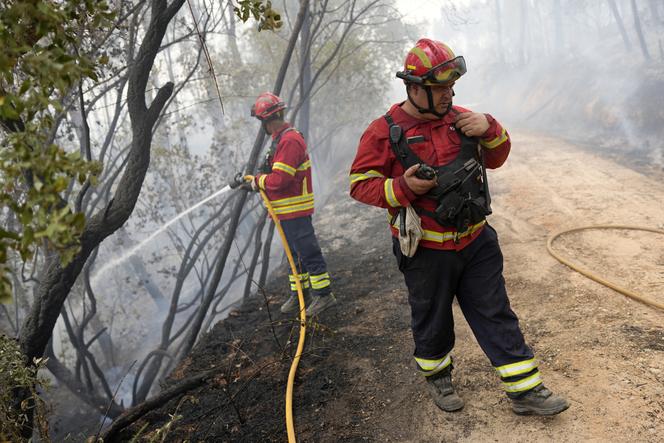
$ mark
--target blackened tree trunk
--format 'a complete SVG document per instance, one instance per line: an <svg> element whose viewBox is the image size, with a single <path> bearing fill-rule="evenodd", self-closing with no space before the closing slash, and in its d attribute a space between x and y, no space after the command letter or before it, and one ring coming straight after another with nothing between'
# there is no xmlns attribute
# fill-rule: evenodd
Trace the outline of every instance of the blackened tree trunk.
<svg viewBox="0 0 664 443"><path fill-rule="evenodd" d="M181 358L189 353L193 347L201 330L205 317L219 285L237 229L239 220L247 199L247 192L240 189L240 195L237 199L231 212L231 218L225 240L221 247L221 258L217 263L212 277L197 313L193 320L192 325L182 347L179 357ZM273 92L278 96L281 91L296 42L303 24L305 12L309 9L309 0L300 0L300 7L276 81ZM257 135L245 170L253 172L256 168L258 158L266 133L261 129Z"/></svg>
<svg viewBox="0 0 664 443"><path fill-rule="evenodd" d="M634 19L634 25L638 38L641 50L644 57L647 61L651 60L651 56L650 56L644 36L642 30L640 18L638 9L635 0L631 0L631 4L632 12Z"/></svg>
<svg viewBox="0 0 664 443"><path fill-rule="evenodd" d="M555 0L553 5L554 23L554 32L555 36L554 47L554 52L558 55L562 54L564 43L564 36L562 16L562 9L560 0Z"/></svg>
<svg viewBox="0 0 664 443"><path fill-rule="evenodd" d="M311 29L311 14L308 9L306 10L300 38L301 74L299 87L300 93L300 100L302 101L301 112L298 123L298 128L303 135L305 140L309 140L310 108L310 95L306 92L310 90L311 80L311 60L310 53L311 41L310 37Z"/></svg>
<svg viewBox="0 0 664 443"><path fill-rule="evenodd" d="M498 44L497 52L498 56L498 60L501 64L505 64L505 49L503 41L502 16L500 0L495 0L496 17L497 31L497 38L496 40Z"/></svg>
<svg viewBox="0 0 664 443"><path fill-rule="evenodd" d="M100 243L124 224L132 212L140 192L150 160L150 151L153 127L162 109L173 91L173 83L168 83L160 88L152 103L147 107L145 100L145 90L154 61L169 23L186 0L175 0L169 5L166 0L153 0L151 4L151 18L134 64L129 68L128 110L130 115L132 131L132 142L128 157L127 165L113 198L106 208L96 213L88 220L81 237L81 249L69 264L63 267L58 256L54 253L45 261L42 275L31 310L23 323L19 340L26 364L32 364L33 360L43 356L64 303L71 289L82 270L89 256Z"/></svg>
<svg viewBox="0 0 664 443"><path fill-rule="evenodd" d="M631 43L625 29L622 18L615 2L615 0L608 0L609 5L611 10L624 42L625 47L628 51L631 50Z"/></svg>
<svg viewBox="0 0 664 443"><path fill-rule="evenodd" d="M520 57L521 65L524 66L527 62L527 32L528 10L528 4L527 0L521 0L520 7L520 39L519 43L520 53Z"/></svg>

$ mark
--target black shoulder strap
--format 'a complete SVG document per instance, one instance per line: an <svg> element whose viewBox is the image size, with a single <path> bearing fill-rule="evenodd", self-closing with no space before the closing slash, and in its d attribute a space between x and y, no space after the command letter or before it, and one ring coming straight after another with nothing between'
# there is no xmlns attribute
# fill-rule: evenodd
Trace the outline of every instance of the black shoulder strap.
<svg viewBox="0 0 664 443"><path fill-rule="evenodd" d="M390 144L397 159L402 165L406 169L413 165L422 163L421 159L410 149L408 142L404 136L404 131L400 126L396 124L389 113L384 115L384 117L389 127L389 134Z"/></svg>
<svg viewBox="0 0 664 443"><path fill-rule="evenodd" d="M488 180L484 158L484 150L479 143L479 137L472 137L472 139L478 143L478 150L479 162L481 167L484 195L485 193L487 215L492 213L491 206L491 198L488 185ZM451 107L450 111L457 115L461 113L457 110ZM465 136L459 130L459 134L463 137L467 137Z"/></svg>

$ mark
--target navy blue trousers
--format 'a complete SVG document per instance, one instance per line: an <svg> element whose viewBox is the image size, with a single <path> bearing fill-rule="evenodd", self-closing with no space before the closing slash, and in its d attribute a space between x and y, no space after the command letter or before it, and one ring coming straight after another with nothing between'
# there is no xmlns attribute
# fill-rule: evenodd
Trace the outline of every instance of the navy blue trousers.
<svg viewBox="0 0 664 443"><path fill-rule="evenodd" d="M297 267L300 274L308 274L308 279L310 279L312 289L316 294L321 296L328 295L331 291L331 285L326 263L317 240L312 222L311 216L305 216L287 220L283 220L280 222ZM310 286L307 281L306 287Z"/></svg>
<svg viewBox="0 0 664 443"><path fill-rule="evenodd" d="M409 291L409 303L411 307L411 324L415 345L415 358L433 360L444 358L452 349L455 341L452 301L456 295L461 310L481 347L495 368L534 358L533 353L526 344L518 323L518 318L510 307L503 276L503 258L495 229L487 224L478 237L469 245L460 251L437 250L419 247L414 257L405 257L400 250L398 240L394 239L393 250Z"/></svg>

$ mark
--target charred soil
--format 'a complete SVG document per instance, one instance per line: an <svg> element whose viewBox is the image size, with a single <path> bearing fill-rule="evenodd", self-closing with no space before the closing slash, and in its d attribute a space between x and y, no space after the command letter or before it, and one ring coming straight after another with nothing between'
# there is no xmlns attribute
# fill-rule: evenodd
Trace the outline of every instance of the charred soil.
<svg viewBox="0 0 664 443"><path fill-rule="evenodd" d="M406 289L394 258L383 211L361 205L348 197L346 177L339 177L338 190L313 220L328 263L339 303L310 322L304 354L297 373L293 400L296 435L301 442L412 441L655 441L664 434L664 313L630 300L571 271L548 255L545 242L553 231L590 223L636 224L664 228L664 186L660 177L647 177L596 154L582 151L559 139L522 132L513 134L513 152L504 167L490 173L495 211L489 220L499 233L505 259L505 276L512 306L520 317L522 329L540 362L547 387L569 398L572 408L555 418L513 416L493 369L475 341L458 307L454 306L456 323L455 382L467 405L460 413L441 413L426 395L424 383L413 363ZM167 430L166 441L285 441L285 391L289 367L297 343L298 321L278 311L288 292L285 265L268 286L205 335L190 356L171 375L164 385L169 385L215 367L219 373L204 386L175 399L147 415L124 434L127 439L147 423L144 436ZM664 302L664 236L630 231L591 231L562 238L554 247L620 284Z"/></svg>

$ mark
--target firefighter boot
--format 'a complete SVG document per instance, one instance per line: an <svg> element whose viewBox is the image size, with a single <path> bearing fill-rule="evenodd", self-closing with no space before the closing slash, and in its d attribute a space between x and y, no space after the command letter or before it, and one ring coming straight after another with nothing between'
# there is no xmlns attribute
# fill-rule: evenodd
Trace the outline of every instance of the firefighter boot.
<svg viewBox="0 0 664 443"><path fill-rule="evenodd" d="M434 400L435 404L442 410L446 412L452 412L461 410L464 406L464 402L455 391L451 379L451 366L449 366L436 374L426 377L427 384L430 394Z"/></svg>
<svg viewBox="0 0 664 443"><path fill-rule="evenodd" d="M326 309L334 305L337 301L333 293L329 293L328 295L319 295L315 294L311 296L312 302L308 306L306 310L306 315L310 317L317 315Z"/></svg>
<svg viewBox="0 0 664 443"><path fill-rule="evenodd" d="M298 312L300 308L299 305L298 293L293 291L292 290L287 300L281 305L280 310L282 313L287 314ZM303 289L304 300L305 302L305 307L309 302L311 298L308 289Z"/></svg>
<svg viewBox="0 0 664 443"><path fill-rule="evenodd" d="M511 399L513 413L520 415L531 415L546 416L555 415L565 410L569 407L569 403L562 397L554 394L541 384L517 398Z"/></svg>

